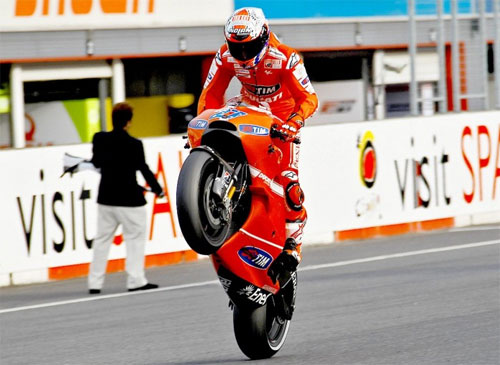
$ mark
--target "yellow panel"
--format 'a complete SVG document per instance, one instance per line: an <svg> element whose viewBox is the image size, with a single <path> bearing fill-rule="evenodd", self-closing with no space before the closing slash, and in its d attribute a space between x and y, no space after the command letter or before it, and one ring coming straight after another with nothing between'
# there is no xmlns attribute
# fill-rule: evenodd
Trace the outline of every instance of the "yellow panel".
<svg viewBox="0 0 500 365"><path fill-rule="evenodd" d="M161 136L169 134L168 101L169 96L151 96L149 97L139 97L127 98L127 102L133 107L134 111L131 127L129 131L132 136L140 138L144 137Z"/></svg>

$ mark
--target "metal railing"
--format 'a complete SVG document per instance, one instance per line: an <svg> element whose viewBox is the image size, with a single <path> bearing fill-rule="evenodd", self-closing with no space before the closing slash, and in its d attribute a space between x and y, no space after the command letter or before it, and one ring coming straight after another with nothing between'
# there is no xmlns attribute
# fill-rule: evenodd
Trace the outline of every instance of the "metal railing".
<svg viewBox="0 0 500 365"><path fill-rule="evenodd" d="M422 14L417 14L417 9L427 9L426 20L429 14L435 14L436 24L436 36L435 43L439 61L439 79L436 85L436 96L430 100L439 103L438 112L446 112L452 104L452 110L456 112L464 110L490 110L490 83L488 69L488 43L492 38L494 43L495 97L494 107L500 110L500 0L470 0L469 8L471 13L465 14L459 10L459 5L463 6L464 0L449 0L449 4L443 0L408 0L409 30L409 52L411 72L410 89L410 111L412 115L420 115L421 104L426 100L419 91L419 81L416 76L418 45L418 21ZM493 32L488 32L488 19L492 19L493 27ZM447 56L451 62L451 70L446 68ZM449 5L449 15L445 13L445 5ZM447 100L450 95L452 100Z"/></svg>

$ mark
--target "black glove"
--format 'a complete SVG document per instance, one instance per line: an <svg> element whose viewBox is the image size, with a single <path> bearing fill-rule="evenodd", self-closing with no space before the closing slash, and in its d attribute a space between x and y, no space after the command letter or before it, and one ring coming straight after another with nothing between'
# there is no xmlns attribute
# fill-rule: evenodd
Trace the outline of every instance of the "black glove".
<svg viewBox="0 0 500 365"><path fill-rule="evenodd" d="M299 263L298 255L296 251L292 251L292 254L287 251L282 251L279 255L272 263L269 268L267 274L271 279L273 283L277 283L275 282L286 273L290 273L295 272Z"/></svg>

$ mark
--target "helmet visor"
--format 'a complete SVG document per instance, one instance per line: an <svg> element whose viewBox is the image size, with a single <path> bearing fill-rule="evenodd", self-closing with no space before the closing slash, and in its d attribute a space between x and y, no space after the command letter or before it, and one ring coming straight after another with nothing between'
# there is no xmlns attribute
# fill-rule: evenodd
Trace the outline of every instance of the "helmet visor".
<svg viewBox="0 0 500 365"><path fill-rule="evenodd" d="M255 39L248 42L237 42L227 41L229 51L232 57L239 61L249 61L255 57L261 52L265 45L267 39L260 37Z"/></svg>

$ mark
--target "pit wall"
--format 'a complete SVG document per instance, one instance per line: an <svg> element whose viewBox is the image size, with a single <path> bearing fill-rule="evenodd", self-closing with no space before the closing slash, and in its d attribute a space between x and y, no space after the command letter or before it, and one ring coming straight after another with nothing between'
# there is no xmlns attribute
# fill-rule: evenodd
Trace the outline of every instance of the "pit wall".
<svg viewBox="0 0 500 365"><path fill-rule="evenodd" d="M484 112L440 115L434 117L398 119L382 121L307 127L303 131L301 149L301 182L305 191L308 217L304 244L330 243L341 240L365 238L475 224L500 222L500 112ZM0 163L3 177L0 181L0 286L70 278L86 275L91 257L91 244L96 232L97 189L100 177L96 172L87 171L61 177L64 153L91 158L91 144L72 145L0 151ZM199 259L183 240L175 212L176 183L180 167L189 152L183 148L185 141L179 135L144 139L146 157L149 165L166 191L165 199L157 199L151 194L146 195L148 203L148 238L146 248L146 267ZM108 272L124 270L125 247L119 230L111 248ZM140 184L145 183L139 174Z"/></svg>

